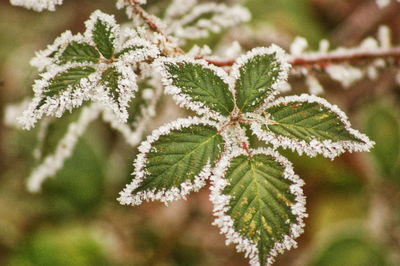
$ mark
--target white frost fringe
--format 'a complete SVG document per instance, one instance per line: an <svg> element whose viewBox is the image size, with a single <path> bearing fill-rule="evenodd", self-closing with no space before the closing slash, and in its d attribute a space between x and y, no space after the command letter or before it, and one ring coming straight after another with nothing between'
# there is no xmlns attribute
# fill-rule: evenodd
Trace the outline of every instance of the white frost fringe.
<svg viewBox="0 0 400 266"><path fill-rule="evenodd" d="M15 6L19 6L24 7L28 9L32 9L32 10L40 12L44 10L55 11L55 6L57 5L61 5L63 2L63 0L10 0L10 3Z"/></svg>
<svg viewBox="0 0 400 266"><path fill-rule="evenodd" d="M27 184L28 190L32 192L39 192L41 188L43 182L48 178L55 175L57 171L58 171L63 167L64 161L72 155L72 152L80 136L82 136L89 124L97 118L101 110L101 108L97 105L92 105L83 109L78 121L71 123L68 127L67 132L57 145L54 153L44 158L42 163L35 169L32 172L28 179Z"/></svg>
<svg viewBox="0 0 400 266"><path fill-rule="evenodd" d="M291 193L295 195L295 202L291 207L292 214L296 216L296 223L291 224L289 234L284 236L282 241L276 242L274 246L269 252L269 256L266 262L259 262L259 254L256 243L244 237L234 229L234 220L226 213L229 209L230 196L222 194L224 189L228 184L228 181L224 178L226 171L229 169L231 160L241 155L247 155L243 150L237 149L224 155L215 168L211 177L211 192L210 199L214 206L214 215L216 218L212 224L220 227L220 233L226 235L226 244L236 244L236 248L238 252L245 252L245 257L249 258L251 266L270 265L274 262L275 258L278 254L297 246L297 244L294 239L300 236L303 232L304 223L303 220L307 215L305 205L305 197L301 188L305 183L294 173L292 165L288 160L275 151L270 149L260 148L252 151L252 154L263 154L274 157L276 161L280 163L284 168L284 173L283 178L290 180L292 184L289 189Z"/></svg>
<svg viewBox="0 0 400 266"><path fill-rule="evenodd" d="M369 151L374 144L367 136L352 128L348 118L345 113L340 110L336 105L332 105L322 98L306 94L303 94L299 96L294 96L282 97L266 106L266 109L293 102L301 102L316 103L336 114L338 118L343 124L347 131L363 143L352 141L337 141L327 140L321 141L314 139L308 142L301 140L301 141L283 136L277 135L270 131L266 131L261 128L263 124L259 122L254 122L251 124L251 128L254 134L260 139L268 143L270 143L276 148L280 147L287 148L297 152L301 155L304 153L311 157L321 154L325 157L332 159L345 152L358 152Z"/></svg>
<svg viewBox="0 0 400 266"><path fill-rule="evenodd" d="M209 125L218 128L218 125L214 122L204 119L196 117L191 117L184 119L179 119L173 122L167 124L153 131L152 134L147 137L146 141L143 141L139 147L139 153L134 163L135 169L133 174L134 178L132 182L126 186L124 190L120 192L118 200L122 205L138 205L145 201L153 201L158 200L166 204L174 200L185 199L188 194L193 191L197 191L205 185L205 181L209 176L211 172L211 167L208 163L199 174L195 177L193 182L187 181L183 183L178 187L174 187L168 190L158 190L154 189L149 191L144 191L137 193L133 196L132 192L139 187L148 174L146 169L147 157L146 157L152 148L152 144L162 136L169 134L172 130L178 130L195 125Z"/></svg>

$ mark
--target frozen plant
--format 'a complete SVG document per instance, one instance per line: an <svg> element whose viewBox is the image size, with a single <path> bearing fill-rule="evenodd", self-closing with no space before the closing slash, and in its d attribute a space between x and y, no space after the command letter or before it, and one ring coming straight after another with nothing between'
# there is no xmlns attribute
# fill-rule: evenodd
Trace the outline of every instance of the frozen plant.
<svg viewBox="0 0 400 266"><path fill-rule="evenodd" d="M378 69L399 58L400 49L392 46L387 28L380 28L377 40L369 38L358 47L329 50L328 41L322 41L318 52L307 51L307 40L296 39L288 53L276 45L254 48L243 54L239 43L233 43L222 58L207 46L195 46L187 53L180 46L228 29L251 18L248 10L233 1L229 5L209 2L173 0L160 18L145 12L143 0L117 0L117 9L125 9L129 22L123 27L116 23L114 16L95 10L85 24L86 32L73 35L70 31L66 31L44 50L37 53L30 63L39 70L39 77L33 85L34 97L28 102L8 108L6 114L8 124L14 126L17 115L21 128L30 129L39 124L39 144L35 152L38 163L27 182L30 191L39 191L43 182L60 170L65 159L71 156L75 145L90 123L100 118L122 134L131 146L138 146L139 152L134 162L133 180L120 192L118 199L122 205L138 205L146 201L158 200L165 203L181 199L211 183L210 199L214 206L215 224L226 237L226 244L231 243L248 258L251 265L271 265L278 254L297 246L295 240L303 232L304 220L307 216L302 188L304 181L294 173L291 162L279 153L278 148L290 149L298 154L312 157L319 155L332 159L345 152L368 152L374 144L367 136L352 128L345 113L322 98L308 94L279 96L282 91L288 91L288 75L305 75L311 94L319 94L324 91L314 72L321 69L346 86L366 75L375 78ZM194 111L194 116L170 122L153 131L146 139L141 138L156 112L156 105L163 91L172 97L180 107ZM11 0L11 4L20 5L39 11L46 9L52 10L63 1L23 1ZM255 144L249 138L257 138L261 144ZM56 145L48 147L50 141Z"/></svg>

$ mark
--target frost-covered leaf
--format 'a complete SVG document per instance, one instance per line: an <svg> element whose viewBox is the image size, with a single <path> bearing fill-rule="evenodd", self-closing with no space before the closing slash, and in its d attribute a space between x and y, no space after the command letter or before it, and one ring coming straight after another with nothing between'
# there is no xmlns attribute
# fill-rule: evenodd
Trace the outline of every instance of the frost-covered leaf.
<svg viewBox="0 0 400 266"><path fill-rule="evenodd" d="M212 122L195 118L181 119L155 130L139 148L140 152L135 162L134 180L120 194L119 201L123 204L128 204L137 205L146 200L159 200L165 203L182 198L192 191L196 191L205 185L205 179L209 177L211 168L219 157L224 149L223 138L218 134L216 126Z"/></svg>
<svg viewBox="0 0 400 266"><path fill-rule="evenodd" d="M47 82L50 84L43 89L43 95L47 97L52 97L63 93L66 89L70 88L71 90L75 90L81 83L82 79L88 78L88 76L96 71L93 67L74 67L68 69L65 71L58 74Z"/></svg>
<svg viewBox="0 0 400 266"><path fill-rule="evenodd" d="M289 65L286 61L284 50L276 46L272 46L268 48L256 48L239 58L236 63L232 68L232 76L236 79L235 86L237 107L243 112L250 112L254 110L277 93L278 89L287 78Z"/></svg>
<svg viewBox="0 0 400 266"><path fill-rule="evenodd" d="M301 188L303 181L294 173L290 162L272 150L259 149L251 151L252 155L236 152L229 154L223 158L216 168L216 175L212 177L211 199L214 205L214 214L217 218L214 222L227 237L227 243L233 243L237 245L237 250L244 252L249 259L251 265L270 265L277 254L296 246L295 240L303 231L303 219L306 215L305 210L305 199Z"/></svg>
<svg viewBox="0 0 400 266"><path fill-rule="evenodd" d="M336 106L329 104L324 99L304 94L300 96L292 96L281 98L272 103L264 110L261 121L255 122L252 125L253 132L261 139L278 147L290 148L300 154L304 153L310 156L315 156L321 153L324 157L333 158L346 151L368 151L374 145L367 137L356 130L352 129L349 121L345 114Z"/></svg>
<svg viewBox="0 0 400 266"><path fill-rule="evenodd" d="M49 124L43 133L42 131L41 142L42 142L39 154L39 164L31 173L27 182L28 189L33 192L38 192L41 188L43 182L48 178L55 175L63 166L65 160L70 157L79 138L83 134L90 123L97 118L100 112L100 108L96 105L92 105L87 107L83 107L82 110L76 110L61 120L55 120L54 124Z"/></svg>
<svg viewBox="0 0 400 266"><path fill-rule="evenodd" d="M95 11L91 16L89 21L86 21L87 35L91 37L97 48L100 52L105 58L110 59L114 55L116 36L117 31L119 28L115 21L114 16L112 16L105 14L100 11Z"/></svg>
<svg viewBox="0 0 400 266"><path fill-rule="evenodd" d="M87 43L84 42L80 43L75 41L71 41L66 48L62 53L59 58L59 60L63 63L71 62L86 63L84 62L92 63L96 63L99 61L100 55L96 48Z"/></svg>
<svg viewBox="0 0 400 266"><path fill-rule="evenodd" d="M83 102L89 99L89 95L88 91L96 78L92 76L95 71L95 69L91 67L74 67L54 73L43 73L41 79L36 80L34 86L35 96L32 100L27 110L24 111L22 116L18 119L25 129L31 129L37 121L45 115L51 115L59 117L67 110L71 110L82 105Z"/></svg>
<svg viewBox="0 0 400 266"><path fill-rule="evenodd" d="M183 106L191 109L195 111L199 114L208 114L212 113L215 115L221 114L228 117L234 106L232 95L229 89L229 84L227 75L223 70L212 66L201 60L192 60L188 58L176 59L167 58L159 60L160 70L164 78L163 82L166 87L166 92L174 96L177 101Z"/></svg>

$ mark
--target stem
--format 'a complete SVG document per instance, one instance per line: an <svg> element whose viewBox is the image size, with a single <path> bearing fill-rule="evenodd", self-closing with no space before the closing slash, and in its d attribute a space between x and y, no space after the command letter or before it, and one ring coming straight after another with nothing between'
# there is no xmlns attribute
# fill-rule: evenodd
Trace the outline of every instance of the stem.
<svg viewBox="0 0 400 266"><path fill-rule="evenodd" d="M324 68L331 64L337 64L346 63L355 64L362 63L366 61L372 61L378 59L393 60L400 63L400 47L394 47L396 48L383 49L371 52L361 51L363 52L358 52L335 54L334 53L323 55L317 55L317 54L306 57L292 57L289 61L293 68L299 68L303 67L310 68ZM205 59L209 63L221 67L226 66L230 66L234 64L236 60L223 60Z"/></svg>

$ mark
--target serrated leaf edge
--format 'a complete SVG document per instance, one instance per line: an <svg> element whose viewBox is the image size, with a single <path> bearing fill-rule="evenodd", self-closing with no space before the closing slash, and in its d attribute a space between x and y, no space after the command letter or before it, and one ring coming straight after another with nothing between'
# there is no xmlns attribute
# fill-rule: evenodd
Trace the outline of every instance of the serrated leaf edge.
<svg viewBox="0 0 400 266"><path fill-rule="evenodd" d="M270 131L266 131L261 128L262 124L258 122L251 123L251 129L254 135L255 135L261 140L271 144L276 148L280 147L284 148L288 148L296 152L301 155L304 153L310 157L314 157L319 154L327 158L332 159L347 151L348 152L365 152L370 150L375 143L368 138L367 136L352 128L349 120L345 113L338 108L338 106L331 104L324 99L316 96L306 94L302 94L298 96L290 96L278 98L277 100L272 103L268 104L264 110L282 104L293 102L299 102L318 103L331 111L337 115L339 119L344 125L346 130L361 141L365 143L362 144L354 141L334 141L328 140L320 141L315 139L309 142L303 141L305 140L300 141L276 134Z"/></svg>
<svg viewBox="0 0 400 266"><path fill-rule="evenodd" d="M279 61L281 70L275 83L271 86L274 91L268 96L264 99L264 103L260 104L260 106L256 109L262 109L264 105L270 102L279 94L282 87L287 87L287 83L286 83L291 66L288 62L288 56L283 49L276 45L272 44L271 46L267 47L258 47L254 48L245 54L239 57L232 66L230 75L233 80L233 88L236 82L240 77L240 68L244 66L248 61L257 56L270 55L275 53L277 61ZM234 94L236 98L236 88L234 88Z"/></svg>
<svg viewBox="0 0 400 266"><path fill-rule="evenodd" d="M41 79L36 79L33 86L34 96L27 109L23 113L21 117L17 118L23 129L29 129L33 128L37 121L45 115L59 117L61 117L65 111L81 106L83 102L90 99L90 91L92 87L92 84L96 84L100 81L101 77L97 71L90 74L85 78L80 79L80 85L73 90L71 86L67 87L60 95L51 97L43 96L44 89L51 84L50 80L73 67L85 67L86 65L79 63L62 65L61 67L54 67L51 71L45 72L40 74ZM43 99L46 99L44 104L37 108Z"/></svg>
<svg viewBox="0 0 400 266"><path fill-rule="evenodd" d="M64 136L59 142L55 150L52 154L47 156L43 159L42 163L33 170L28 178L27 183L27 187L30 192L39 192L44 181L48 178L55 175L63 166L65 160L71 156L74 148L78 140L84 133L89 124L95 120L99 116L101 109L98 105L93 104L88 107L84 107L81 114L76 122L72 122L68 127L67 132Z"/></svg>
<svg viewBox="0 0 400 266"><path fill-rule="evenodd" d="M225 154L218 163L210 177L211 183L210 191L211 189L210 199L214 206L213 211L215 218L213 225L220 227L220 233L226 235L226 244L228 245L232 243L236 245L236 251L245 253L245 257L249 259L252 266L266 265L270 265L274 262L275 258L278 254L297 246L295 239L303 233L304 223L303 221L307 216L305 204L306 199L303 193L302 187L305 182L295 174L291 162L274 150L267 148L259 148L255 150L251 150L251 155L262 154L274 157L284 168L284 174L283 178L287 179L293 182L289 189L295 196L295 202L291 207L292 214L296 216L296 223L290 226L290 234L283 236L283 241L276 242L273 248L269 251L269 255L266 262L260 262L256 243L244 237L234 229L234 221L226 212L229 208L230 196L221 193L228 184L228 182L224 177L230 165L231 160L236 157L242 155L249 155L241 149L236 149Z"/></svg>
<svg viewBox="0 0 400 266"><path fill-rule="evenodd" d="M93 39L93 31L95 27L97 20L100 20L104 22L110 26L111 30L111 32L115 33L119 33L120 29L120 26L116 22L114 15L110 15L102 12L103 11L97 10L91 14L89 18L85 23L86 31L84 32L84 36L86 37L90 44L96 47L97 49L97 47ZM118 34L113 34L115 35L115 37L112 44L115 49L118 39Z"/></svg>
<svg viewBox="0 0 400 266"><path fill-rule="evenodd" d="M162 136L169 134L172 130L178 130L195 125L205 125L212 126L218 129L219 125L212 121L203 118L195 117L190 117L183 119L179 119L170 123L166 124L155 130L148 136L146 140L141 143L139 147L139 152L134 163L135 170L132 174L134 178L131 183L126 186L124 190L119 193L118 201L123 205L139 205L145 201L153 201L157 200L167 204L170 202L181 199L185 199L188 194L193 191L197 191L206 185L205 180L211 175L211 166L209 162L198 175L194 178L193 182L187 181L183 183L178 187L174 187L167 190L160 190L156 192L155 189L146 191L142 191L133 195L132 192L137 188L138 188L145 178L147 174L145 167L147 158L146 156L152 148L152 144Z"/></svg>
<svg viewBox="0 0 400 266"><path fill-rule="evenodd" d="M218 121L223 120L227 118L216 111L210 109L202 103L198 101L194 101L189 95L184 93L180 88L172 84L171 74L166 70L166 64L189 63L201 66L212 71L227 84L231 92L233 84L231 79L226 72L222 69L218 67L211 65L202 59L197 59L195 60L187 56L181 56L174 58L160 58L155 61L155 66L157 70L161 73L163 85L165 86L165 93L171 95L180 107L186 108L191 110L195 112L199 115L215 119Z"/></svg>

